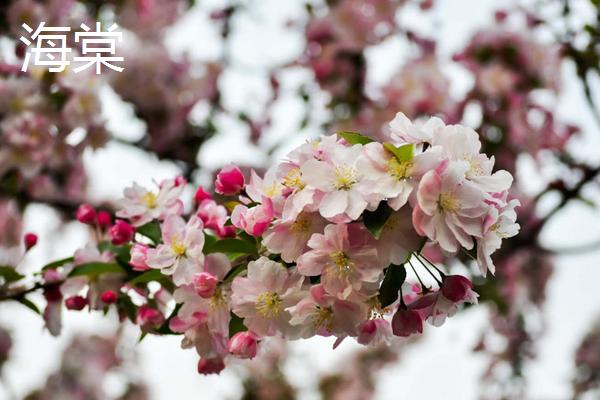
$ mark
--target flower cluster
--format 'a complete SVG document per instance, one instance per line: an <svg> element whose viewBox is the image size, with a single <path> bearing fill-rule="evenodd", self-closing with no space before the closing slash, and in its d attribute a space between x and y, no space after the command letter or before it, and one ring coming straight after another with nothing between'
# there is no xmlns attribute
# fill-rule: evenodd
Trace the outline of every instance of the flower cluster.
<svg viewBox="0 0 600 400"><path fill-rule="evenodd" d="M181 196L186 182L180 177L160 183L155 191L135 185L126 189L116 221L86 205L79 207L78 220L104 231L100 246L89 245L61 266L44 271L47 282L58 282L45 293L50 304L60 305L62 298L69 309L102 309L115 304L121 314L140 325L144 333L183 333L183 347L194 347L200 356L199 373L215 373L224 368L226 357L254 358L264 337L279 336L291 340L319 335L336 337L335 346L352 336L360 343L375 345L422 332L424 320L438 327L463 304L478 302L471 281L465 276L447 275L420 253L426 243L452 255L462 249L476 254L482 274L494 269L490 255L500 247L502 239L517 234L515 207L519 201L507 199L512 176L505 171L492 172L494 160L481 153L477 132L463 126L445 124L437 118L412 122L400 112L390 124L388 141L381 143L356 133L339 133L300 146L261 176L252 170L248 180L236 166L226 166L216 177L215 190L230 201L221 206L201 187L194 197L195 211L186 217ZM160 282L161 290L149 290L148 281ZM427 286L423 272L434 279ZM56 323L48 323L52 331L57 331ZM49 306L47 313L57 312Z"/></svg>

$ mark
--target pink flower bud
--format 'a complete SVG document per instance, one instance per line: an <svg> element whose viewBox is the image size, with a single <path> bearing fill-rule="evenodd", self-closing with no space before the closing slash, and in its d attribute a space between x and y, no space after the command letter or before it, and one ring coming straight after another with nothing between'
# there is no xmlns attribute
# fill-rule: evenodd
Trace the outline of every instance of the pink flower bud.
<svg viewBox="0 0 600 400"><path fill-rule="evenodd" d="M228 165L221 170L217 175L217 178L215 182L215 191L220 194L225 195L234 195L238 193L243 189L245 182L244 177L241 171L237 166L233 165Z"/></svg>
<svg viewBox="0 0 600 400"><path fill-rule="evenodd" d="M219 357L215 357L213 358L203 358L199 360L197 369L199 373L204 375L213 374L219 374L225 367L223 359Z"/></svg>
<svg viewBox="0 0 600 400"><path fill-rule="evenodd" d="M90 205L86 203L80 205L76 213L76 217L79 222L86 224L94 224L96 221L96 212L94 208Z"/></svg>
<svg viewBox="0 0 600 400"><path fill-rule="evenodd" d="M423 322L420 315L417 311L408 309L399 308L392 318L392 331L394 335L402 337L407 337L413 334L418 333L422 333L423 329Z"/></svg>
<svg viewBox="0 0 600 400"><path fill-rule="evenodd" d="M137 243L132 246L130 254L131 255L129 264L132 266L133 270L138 271L145 271L151 268L146 264L147 255L149 248L142 244Z"/></svg>
<svg viewBox="0 0 600 400"><path fill-rule="evenodd" d="M65 300L65 305L67 309L79 311L83 309L88 303L87 299L81 296L73 296L66 299Z"/></svg>
<svg viewBox="0 0 600 400"><path fill-rule="evenodd" d="M356 341L360 344L366 345L371 344L376 345L383 342L388 342L392 335L389 322L382 318L377 318L375 319L367 320L358 327L359 333Z"/></svg>
<svg viewBox="0 0 600 400"><path fill-rule="evenodd" d="M451 275L445 277L442 284L441 289L442 294L449 300L455 303L465 299L472 288L473 287L471 281L467 278L463 276L457 275Z"/></svg>
<svg viewBox="0 0 600 400"><path fill-rule="evenodd" d="M164 323L165 319L163 314L158 310L147 305L142 305L138 310L136 322L143 330L147 330L160 327Z"/></svg>
<svg viewBox="0 0 600 400"><path fill-rule="evenodd" d="M105 290L101 295L100 300L105 303L107 304L111 304L116 302L118 297L117 293L111 290Z"/></svg>
<svg viewBox="0 0 600 400"><path fill-rule="evenodd" d="M249 331L244 332L239 332L229 339L227 347L228 352L233 355L239 358L247 359L251 359L255 357L257 352L258 341L258 337L253 333Z"/></svg>
<svg viewBox="0 0 600 400"><path fill-rule="evenodd" d="M58 302L62 300L62 294L60 290L60 286L57 284L53 284L55 285L45 286L43 294L48 303L54 302Z"/></svg>
<svg viewBox="0 0 600 400"><path fill-rule="evenodd" d="M274 215L273 207L271 199L263 196L262 201L263 203L250 209L245 206L241 205L236 206L232 213L231 218L233 225L243 230L250 235L257 237L262 235L269 227Z"/></svg>
<svg viewBox="0 0 600 400"><path fill-rule="evenodd" d="M24 237L24 244L27 251L36 245L38 240L38 236L36 234L32 233L26 233Z"/></svg>
<svg viewBox="0 0 600 400"><path fill-rule="evenodd" d="M206 192L204 188L201 186L199 186L194 196L194 200L195 204L199 204L203 201L212 199L212 195L210 193Z"/></svg>
<svg viewBox="0 0 600 400"><path fill-rule="evenodd" d="M117 220L117 222L112 226L110 230L110 234L112 238L112 243L116 245L121 245L126 243L132 240L135 230L132 225L122 220Z"/></svg>
<svg viewBox="0 0 600 400"><path fill-rule="evenodd" d="M43 275L43 280L47 283L53 283L58 282L62 280L62 274L55 269L47 269L49 270L43 271L42 277Z"/></svg>
<svg viewBox="0 0 600 400"><path fill-rule="evenodd" d="M206 272L203 272L196 275L194 279L194 285L195 289L199 296L204 298L208 298L212 297L219 281L217 277L210 273Z"/></svg>
<svg viewBox="0 0 600 400"><path fill-rule="evenodd" d="M112 223L112 218L109 212L102 210L104 211L99 211L97 214L97 221L99 226L103 228L108 228Z"/></svg>

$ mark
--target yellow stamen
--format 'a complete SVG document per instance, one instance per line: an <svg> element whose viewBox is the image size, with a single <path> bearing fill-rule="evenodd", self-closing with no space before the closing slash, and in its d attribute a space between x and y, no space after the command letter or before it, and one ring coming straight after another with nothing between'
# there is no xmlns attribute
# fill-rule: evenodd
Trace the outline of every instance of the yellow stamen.
<svg viewBox="0 0 600 400"><path fill-rule="evenodd" d="M302 190L305 186L301 179L301 173L299 168L292 168L286 175L283 180L282 184L287 187L293 189Z"/></svg>
<svg viewBox="0 0 600 400"><path fill-rule="evenodd" d="M389 174L398 180L404 180L410 178L411 170L413 165L413 161L404 161L400 162L396 157L391 157L387 162L387 169Z"/></svg>
<svg viewBox="0 0 600 400"><path fill-rule="evenodd" d="M300 215L296 220L290 227L290 231L294 233L305 233L309 232L311 225L311 220L307 217L303 215Z"/></svg>
<svg viewBox="0 0 600 400"><path fill-rule="evenodd" d="M177 257L181 257L185 256L187 249L185 245L181 242L177 240L174 240L171 244L170 246L172 250L177 256Z"/></svg>
<svg viewBox="0 0 600 400"><path fill-rule="evenodd" d="M318 329L323 327L331 331L331 325L332 325L331 321L333 316L333 311L329 308L323 308L319 306L316 306L316 313L312 317L312 323L314 327Z"/></svg>
<svg viewBox="0 0 600 400"><path fill-rule="evenodd" d="M220 307L226 303L225 297L222 290L220 286L217 286L213 295L210 299L209 302L209 306L211 310L213 310Z"/></svg>
<svg viewBox="0 0 600 400"><path fill-rule="evenodd" d="M282 301L278 294L273 292L268 291L260 294L257 298L255 307L259 315L265 318L276 318L282 311Z"/></svg>
<svg viewBox="0 0 600 400"><path fill-rule="evenodd" d="M347 255L341 251L339 251L330 255L332 261L337 268L337 275L340 277L344 277L348 275L352 270L354 265Z"/></svg>
<svg viewBox="0 0 600 400"><path fill-rule="evenodd" d="M458 210L460 206L460 204L458 200L453 194L449 193L442 193L439 197L438 202L438 206L441 211L446 212L454 212Z"/></svg>
<svg viewBox="0 0 600 400"><path fill-rule="evenodd" d="M358 174L357 170L353 167L345 165L335 167L335 172L334 170L336 180L334 184L335 189L340 190L350 190L358 181Z"/></svg>
<svg viewBox="0 0 600 400"><path fill-rule="evenodd" d="M156 206L157 195L152 192L146 192L141 198L142 202L149 208L155 208Z"/></svg>

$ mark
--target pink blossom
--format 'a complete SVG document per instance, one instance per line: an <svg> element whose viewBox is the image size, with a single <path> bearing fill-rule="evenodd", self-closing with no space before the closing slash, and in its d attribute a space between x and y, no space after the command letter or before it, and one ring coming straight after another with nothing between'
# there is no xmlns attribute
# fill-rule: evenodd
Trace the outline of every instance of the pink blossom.
<svg viewBox="0 0 600 400"><path fill-rule="evenodd" d="M376 199L371 197L370 185L363 172L360 168L361 162L364 157L361 145L356 145L349 147L339 144L330 151L330 160L326 162L313 159L306 162L301 166L302 177L308 185L322 192L323 196L319 203L319 211L323 217L335 223L346 222L358 219L361 214L370 204L373 209L376 205Z"/></svg>
<svg viewBox="0 0 600 400"><path fill-rule="evenodd" d="M445 125L441 119L434 117L424 120L424 119L413 122L403 113L399 112L389 124L389 134L392 141L395 145L411 144L431 143L434 133L445 126Z"/></svg>
<svg viewBox="0 0 600 400"><path fill-rule="evenodd" d="M250 235L258 237L262 235L268 228L274 216L272 203L271 199L267 197L262 197L262 204L249 208L243 205L237 205L232 213L231 218L233 225L243 230Z"/></svg>
<svg viewBox="0 0 600 400"><path fill-rule="evenodd" d="M240 169L232 164L225 167L217 174L217 178L215 182L215 191L220 194L225 195L234 195L240 192L244 188L245 182L244 177Z"/></svg>
<svg viewBox="0 0 600 400"><path fill-rule="evenodd" d="M303 253L312 234L322 232L325 225L325 220L318 214L301 213L294 220L278 220L263 234L263 242L267 249L273 253L280 254L283 260L289 263L293 262Z"/></svg>
<svg viewBox="0 0 600 400"><path fill-rule="evenodd" d="M292 316L291 322L296 332L295 336L303 338L311 337L318 334L324 336L334 335L338 337L355 336L359 325L364 321L367 315L367 309L362 303L339 299L335 296L328 294L322 284L311 286L309 293L296 305L290 309Z"/></svg>
<svg viewBox="0 0 600 400"><path fill-rule="evenodd" d="M177 184L176 179L172 179L164 181L160 184L158 193L148 190L135 183L124 191L124 198L120 200L121 209L116 214L118 217L130 220L133 225L138 227L156 219L163 220L172 215L181 215L183 211L183 204L179 198L184 188L184 185Z"/></svg>
<svg viewBox="0 0 600 400"><path fill-rule="evenodd" d="M347 224L330 225L326 226L323 234L313 234L307 245L311 250L300 256L297 260L298 271L302 274L308 276L321 275L321 281L328 293L338 296L342 299L348 298L352 292L360 290L364 282L376 282L382 274L383 266L377 256L377 252L372 237L362 224Z"/></svg>
<svg viewBox="0 0 600 400"><path fill-rule="evenodd" d="M145 271L151 268L146 263L149 247L140 243L136 243L132 246L130 260L129 264L133 267L133 270L138 271Z"/></svg>
<svg viewBox="0 0 600 400"><path fill-rule="evenodd" d="M228 235L227 229L225 225L228 219L227 209L223 206L217 204L214 200L206 199L199 204L196 215L202 220L205 228L214 230L220 238Z"/></svg>
<svg viewBox="0 0 600 400"><path fill-rule="evenodd" d="M258 343L258 338L253 332L249 331L239 332L234 335L230 338L227 346L228 352L238 358L247 359L251 359L255 357L257 353Z"/></svg>
<svg viewBox="0 0 600 400"><path fill-rule="evenodd" d="M248 264L247 277L236 277L232 284L232 309L234 313L244 319L244 325L257 334L263 336L273 336L279 333L287 333L291 330L289 323L291 316L288 309L297 303L302 296L301 288L304 278L295 271L286 269L284 266L265 257L260 257L259 259Z"/></svg>
<svg viewBox="0 0 600 400"><path fill-rule="evenodd" d="M427 172L423 177L419 185L417 196L418 201L413 211L413 224L418 234L424 235L437 242L445 251L456 252L460 245L468 249L473 247L472 236L482 237L483 223L482 219L488 208L485 202L486 194L464 178L468 166L464 163L452 163L444 163L435 170Z"/></svg>
<svg viewBox="0 0 600 400"><path fill-rule="evenodd" d="M514 236L518 233L520 226L515 222L517 217L515 208L520 205L519 201L515 199L506 204L499 207L490 207L488 214L484 220L484 233L483 237L477 240L477 258L481 273L485 277L487 270L493 274L495 271L495 267L491 258L491 254L501 248L502 240Z"/></svg>
<svg viewBox="0 0 600 400"><path fill-rule="evenodd" d="M383 344L389 344L392 337L392 329L389 322L382 318L376 318L365 321L359 328L359 333L357 338L357 342L364 345L371 345L375 346Z"/></svg>
<svg viewBox="0 0 600 400"><path fill-rule="evenodd" d="M203 225L201 220L194 216L186 223L180 216L172 215L166 219L161 228L163 243L155 249L149 249L147 255L146 264L151 268L156 269L160 269L163 274L172 275L175 284L180 285L192 282L194 275L199 272L204 259L203 252L204 240Z"/></svg>
<svg viewBox="0 0 600 400"><path fill-rule="evenodd" d="M430 148L426 151L415 155L402 161L385 149L381 143L373 142L364 146L364 156L359 165L360 170L364 172L370 182L370 191L380 200L386 199L388 204L392 209L397 210L406 204L413 191L417 186L420 178L427 172L434 169L442 160L442 149L438 147Z"/></svg>
<svg viewBox="0 0 600 400"><path fill-rule="evenodd" d="M227 256L220 253L215 253L206 256L205 261L201 268L201 273L205 273L215 277L219 280L219 284L215 287L211 297L201 297L193 284L179 286L174 293L174 298L177 303L183 303L176 317L171 320L170 324L171 330L185 334L182 343L183 348L195 347L199 355L203 357L223 357L226 353L226 348L229 329L230 313L230 308L229 304L230 292L229 284L222 282L227 273L232 268Z"/></svg>

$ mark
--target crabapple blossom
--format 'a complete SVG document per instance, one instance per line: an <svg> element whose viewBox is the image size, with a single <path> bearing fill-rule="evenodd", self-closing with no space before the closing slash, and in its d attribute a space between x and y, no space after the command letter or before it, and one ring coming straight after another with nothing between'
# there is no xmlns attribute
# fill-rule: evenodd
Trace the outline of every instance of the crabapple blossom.
<svg viewBox="0 0 600 400"><path fill-rule="evenodd" d="M266 197L262 197L262 204L249 208L243 205L237 205L232 213L231 218L233 225L243 230L250 235L258 237L262 235L268 228L274 216L273 209L273 204L270 198Z"/></svg>
<svg viewBox="0 0 600 400"><path fill-rule="evenodd" d="M438 118L413 122L398 112L383 143L354 132L343 132L306 143L289 153L283 161L270 167L262 177L252 169L247 185L239 168L230 165L218 173L215 190L222 195L239 195L237 201L221 204L201 187L185 203L196 207L184 215L185 180L180 177L163 181L155 193L136 184L126 189L116 221L109 229L97 229L97 241L75 252L73 260L66 259L45 270L46 324L53 334L60 330L60 309L63 298L67 309L106 310L109 305L141 328L144 334L174 333L182 335L182 348L194 348L199 355L198 371L203 374L219 373L231 358L255 358L259 342L265 337L277 336L290 340L319 336L332 337L334 348L349 337L364 345L390 344L395 340L423 332L424 320L438 327L463 304L478 302L470 278L446 274L425 256L437 250L435 262L441 264L444 256L455 254L461 249L471 250L476 243L480 272L493 271L492 253L499 249L504 238L517 234L516 211L519 202L508 195L513 177L506 171L493 172L494 158L481 153L481 145L476 131L457 125L446 125ZM82 222L109 227L92 207L84 204L77 215ZM424 287L418 270L431 274L438 286ZM406 276L410 266L416 276Z"/></svg>
<svg viewBox="0 0 600 400"><path fill-rule="evenodd" d="M382 274L383 266L377 256L377 251L374 242L371 238L369 233L361 224L331 224L325 227L323 234L313 234L308 242L309 251L297 258L298 272L306 276L312 276L321 275L321 281L328 292L338 296L342 299L348 298L352 292L360 290L364 282L376 282Z"/></svg>
<svg viewBox="0 0 600 400"><path fill-rule="evenodd" d="M176 285L191 283L194 274L198 272L203 262L204 257L202 251L204 244L203 222L197 217L193 217L186 223L181 217L174 215L170 215L165 221L162 226L162 237L164 244L160 245L155 249L148 250L146 264L151 268L156 269L160 269L163 274L169 275L173 275L173 279Z"/></svg>
<svg viewBox="0 0 600 400"><path fill-rule="evenodd" d="M232 311L237 315L244 318L244 324L255 333L262 336L273 336L279 332L286 333L290 332L290 320L291 316L288 309L297 303L303 295L302 285L305 278L294 270L287 270L283 265L262 256L259 260L249 262L247 277L236 277L232 284Z"/></svg>
<svg viewBox="0 0 600 400"><path fill-rule="evenodd" d="M183 211L183 204L179 198L184 187L185 186L178 183L177 179L164 180L159 186L158 193L146 189L136 183L124 190L124 198L120 200L121 209L117 212L116 216L128 220L136 227L141 226L155 219L164 220L170 215L180 215Z"/></svg>

